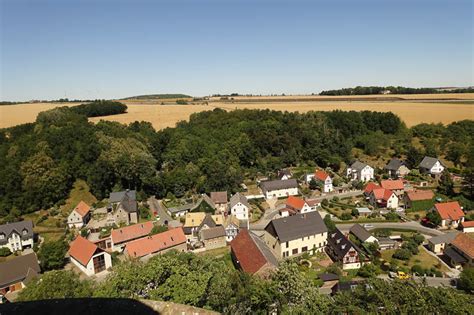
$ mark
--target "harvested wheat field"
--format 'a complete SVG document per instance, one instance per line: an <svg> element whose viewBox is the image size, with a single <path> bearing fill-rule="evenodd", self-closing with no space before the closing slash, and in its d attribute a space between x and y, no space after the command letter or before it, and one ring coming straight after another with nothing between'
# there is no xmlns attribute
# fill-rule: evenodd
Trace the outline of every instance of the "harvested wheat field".
<svg viewBox="0 0 474 315"><path fill-rule="evenodd" d="M274 110L306 112L311 111L351 110L360 111L366 110L386 112L390 111L398 115L409 127L421 123L442 123L446 124L465 119L474 119L474 94L445 94L399 95L338 96L258 96L252 97L240 96L229 99L222 99L218 96L206 101L191 102L193 105L161 105L160 100L121 101L129 106L127 114L92 118L91 121L96 122L103 119L123 123L130 123L138 120L151 122L156 129L161 129L174 126L179 121L188 120L191 114L216 108L221 108L226 110L243 109L270 109ZM33 122L39 112L59 106L72 106L77 104L27 104L0 106L0 128L8 127L23 123ZM165 104L171 104L167 100Z"/></svg>

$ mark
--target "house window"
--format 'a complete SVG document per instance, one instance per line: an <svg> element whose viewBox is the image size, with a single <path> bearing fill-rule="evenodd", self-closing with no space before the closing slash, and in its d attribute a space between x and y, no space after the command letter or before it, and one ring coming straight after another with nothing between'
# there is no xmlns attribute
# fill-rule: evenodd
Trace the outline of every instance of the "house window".
<svg viewBox="0 0 474 315"><path fill-rule="evenodd" d="M22 234L23 232L23 235L25 235L27 234L27 230L23 230Z"/></svg>
<svg viewBox="0 0 474 315"><path fill-rule="evenodd" d="M292 255L294 255L298 254L298 249L296 248L292 250Z"/></svg>
<svg viewBox="0 0 474 315"><path fill-rule="evenodd" d="M5 235L4 237L4 234L0 234L0 239L4 239Z"/></svg>
<svg viewBox="0 0 474 315"><path fill-rule="evenodd" d="M307 246L303 247L302 248L302 252L306 252L308 250Z"/></svg>
<svg viewBox="0 0 474 315"><path fill-rule="evenodd" d="M289 246L289 242L287 240L286 244L286 248L290 247Z"/></svg>

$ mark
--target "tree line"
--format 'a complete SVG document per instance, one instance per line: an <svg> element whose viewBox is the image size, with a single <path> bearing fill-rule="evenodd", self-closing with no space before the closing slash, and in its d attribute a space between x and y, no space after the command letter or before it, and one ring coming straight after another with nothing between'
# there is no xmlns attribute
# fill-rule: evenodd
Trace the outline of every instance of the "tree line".
<svg viewBox="0 0 474 315"><path fill-rule="evenodd" d="M450 91L433 88L413 88L398 86L388 86L384 87L380 86L358 86L353 88L345 88L333 90L326 90L319 93L319 95L337 96L358 95L373 95L382 94L386 92L393 94L429 94L452 93L474 93L474 88L471 87L467 88L463 88L448 90Z"/></svg>
<svg viewBox="0 0 474 315"><path fill-rule="evenodd" d="M220 259L210 256L200 256L190 253L169 252L152 258L146 263L134 261L126 261L115 266L112 271L102 283L94 283L89 280L79 280L79 276L71 271L52 271L43 275L41 281L35 280L20 292L20 300L24 301L63 298L95 297L100 298L136 298L168 301L205 308L228 314L267 314L273 311L283 314L351 314L377 313L396 314L426 314L430 313L451 314L468 314L473 312L472 296L451 288L434 288L410 282L396 280L391 282L373 278L360 285L353 291L345 291L339 292L331 298L320 294L314 281L301 271L298 263L292 259L282 262L276 272L263 279L237 271L229 262L229 258ZM472 271L461 276L465 290L472 290Z"/></svg>
<svg viewBox="0 0 474 315"><path fill-rule="evenodd" d="M0 130L0 216L5 220L13 220L22 214L62 204L76 179L85 179L95 196L100 200L116 189L137 189L141 195L152 194L163 197L169 194L179 197L189 194L222 190L237 191L244 177L249 178L271 174L284 167L306 164L312 166L331 167L336 171L354 159L353 148L358 147L368 155L392 154L405 157L415 167L425 154L433 156L444 154L461 168L472 167L474 160L474 121L462 121L447 126L422 124L408 129L396 115L389 113L343 111L294 113L265 110L237 110L229 112L219 109L193 114L188 122L179 122L176 127L157 131L147 122L135 122L128 125L103 121L96 124L88 122L87 116L98 114L98 108L101 104L56 108L39 114L35 123L26 124ZM125 110L124 105L106 102L109 114ZM420 139L421 147L411 145L414 136Z"/></svg>

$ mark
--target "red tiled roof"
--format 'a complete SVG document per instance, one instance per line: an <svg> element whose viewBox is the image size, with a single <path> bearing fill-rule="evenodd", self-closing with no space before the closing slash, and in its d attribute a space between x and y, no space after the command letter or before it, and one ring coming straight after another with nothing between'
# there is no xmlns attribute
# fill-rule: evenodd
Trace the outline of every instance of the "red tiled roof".
<svg viewBox="0 0 474 315"><path fill-rule="evenodd" d="M429 200L434 198L434 194L433 191L429 190L417 190L413 191L407 192L407 196L409 200L414 201Z"/></svg>
<svg viewBox="0 0 474 315"><path fill-rule="evenodd" d="M111 234L111 238L114 244L117 244L139 238L148 235L151 231L153 227L153 221L147 221L149 222L140 223L114 230L112 230Z"/></svg>
<svg viewBox="0 0 474 315"><path fill-rule="evenodd" d="M382 188L375 188L377 189L373 189L372 192L374 195L375 199L380 200L388 201L388 199L392 196L393 192L390 190Z"/></svg>
<svg viewBox="0 0 474 315"><path fill-rule="evenodd" d="M186 243L187 240L182 227L179 227L157 234L143 238L127 243L125 247L125 252L131 257L137 258L141 257L161 251L181 244Z"/></svg>
<svg viewBox="0 0 474 315"><path fill-rule="evenodd" d="M395 190L402 190L404 189L404 185L402 180L382 180L381 183L381 187L386 189Z"/></svg>
<svg viewBox="0 0 474 315"><path fill-rule="evenodd" d="M86 216L90 211L90 206L83 201L80 201L78 205L74 208L74 212L75 211L82 217Z"/></svg>
<svg viewBox="0 0 474 315"><path fill-rule="evenodd" d="M329 178L329 176L325 171L317 170L314 175L318 180L325 181L328 176Z"/></svg>
<svg viewBox="0 0 474 315"><path fill-rule="evenodd" d="M461 208L458 202L456 201L454 202L438 203L434 205L436 209L443 220L449 219L452 220L458 220L463 217L464 217L464 213Z"/></svg>
<svg viewBox="0 0 474 315"><path fill-rule="evenodd" d="M472 259L474 258L474 239L469 236L465 233L459 233L454 239L451 243L451 245L457 248L463 252L467 255Z"/></svg>
<svg viewBox="0 0 474 315"><path fill-rule="evenodd" d="M300 210L304 207L305 203L306 202L302 199L294 196L289 196L287 200L286 205L292 208Z"/></svg>
<svg viewBox="0 0 474 315"><path fill-rule="evenodd" d="M364 191L365 193L370 194L373 190L377 188L381 188L380 186L373 182L369 182L366 186Z"/></svg>
<svg viewBox="0 0 474 315"><path fill-rule="evenodd" d="M461 223L462 225L462 227L474 227L474 221L466 221Z"/></svg>
<svg viewBox="0 0 474 315"><path fill-rule="evenodd" d="M238 262L243 271L252 274L260 270L261 267L265 265L267 261L265 257L261 252L246 229L242 229L236 237L230 243L231 249L233 254L235 258Z"/></svg>
<svg viewBox="0 0 474 315"><path fill-rule="evenodd" d="M94 254L99 248L93 243L89 241L81 236L79 236L70 244L70 248L68 252L71 257L78 261L83 265L86 266Z"/></svg>

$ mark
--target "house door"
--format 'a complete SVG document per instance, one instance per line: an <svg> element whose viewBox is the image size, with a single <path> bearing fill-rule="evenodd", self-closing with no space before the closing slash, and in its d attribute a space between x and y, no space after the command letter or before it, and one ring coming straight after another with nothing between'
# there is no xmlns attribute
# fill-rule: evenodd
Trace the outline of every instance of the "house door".
<svg viewBox="0 0 474 315"><path fill-rule="evenodd" d="M103 255L101 255L93 258L94 270L95 273L98 273L106 269L105 266L105 256Z"/></svg>

